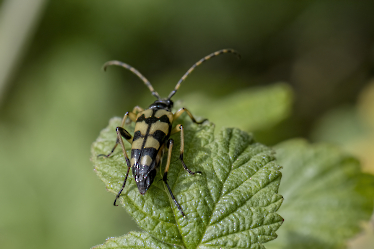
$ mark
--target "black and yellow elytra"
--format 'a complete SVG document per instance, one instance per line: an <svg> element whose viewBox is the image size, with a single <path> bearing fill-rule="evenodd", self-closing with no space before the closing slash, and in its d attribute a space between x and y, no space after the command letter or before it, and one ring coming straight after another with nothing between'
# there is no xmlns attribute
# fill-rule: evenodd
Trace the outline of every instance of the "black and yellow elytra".
<svg viewBox="0 0 374 249"><path fill-rule="evenodd" d="M149 108L145 110L137 106L132 111L125 114L122 120L121 126L116 128L117 136L116 144L108 155L101 154L97 156L108 157L112 155L118 144L120 144L127 164L128 168L122 187L115 198L114 205L124 189L131 168L140 194L144 195L147 191L153 182L162 157L166 149L168 150L167 162L163 176L163 180L173 201L183 216L185 215L181 207L174 196L167 182L167 175L170 165L171 154L174 141L170 136L175 133L180 132L181 141L179 158L184 168L189 174L193 175L200 172L194 172L189 170L183 160L184 146L184 132L183 127L180 123L173 128L173 121L177 119L182 113L186 112L193 122L199 124L203 123L207 119L197 122L190 112L186 108L182 108L173 114L172 111L173 103L170 98L176 93L182 83L186 78L197 66L215 56L226 53L232 53L240 56L235 50L229 49L223 49L206 56L193 65L183 76L178 82L173 91L169 94L168 98L161 98L147 79L134 68L127 64L119 61L110 61L104 64L104 71L108 65L115 65L123 67L129 70L138 76L146 85L157 99ZM123 128L127 118L135 123L134 137ZM132 144L130 160L127 154L122 137Z"/></svg>

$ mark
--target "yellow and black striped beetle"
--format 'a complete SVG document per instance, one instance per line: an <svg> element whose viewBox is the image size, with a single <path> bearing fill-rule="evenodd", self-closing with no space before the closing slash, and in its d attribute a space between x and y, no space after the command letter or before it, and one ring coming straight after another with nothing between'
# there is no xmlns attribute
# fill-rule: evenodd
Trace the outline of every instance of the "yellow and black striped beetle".
<svg viewBox="0 0 374 249"><path fill-rule="evenodd" d="M179 132L181 137L180 154L179 158L183 167L189 174L193 175L200 172L194 172L188 169L183 159L184 147L184 133L183 126L179 124L172 128L173 121L177 119L185 111L195 124L202 124L207 119L197 122L193 116L185 107L172 114L171 110L174 105L170 98L178 91L180 85L193 70L202 63L215 56L226 53L232 53L240 56L235 50L229 49L222 49L202 58L189 69L178 82L174 89L167 98L160 98L159 94L155 91L150 82L137 70L128 64L118 61L108 61L103 65L104 70L111 65L117 65L129 70L139 77L146 85L157 100L153 103L145 110L138 106L134 107L133 112L126 112L122 120L121 126L116 128L117 137L116 143L110 153L106 155L102 154L97 156L110 157L113 153L118 144L120 143L128 168L123 184L114 201L115 207L117 200L120 196L125 186L131 168L140 194L144 195L153 182L158 168L165 149L168 149L167 161L162 181L163 180L173 201L183 216L185 215L181 207L175 198L167 181L167 174L169 169L171 156L174 140L168 137L173 134ZM123 127L128 116L131 121L135 122L135 130L133 138ZM125 138L131 145L131 161L129 158L122 138Z"/></svg>

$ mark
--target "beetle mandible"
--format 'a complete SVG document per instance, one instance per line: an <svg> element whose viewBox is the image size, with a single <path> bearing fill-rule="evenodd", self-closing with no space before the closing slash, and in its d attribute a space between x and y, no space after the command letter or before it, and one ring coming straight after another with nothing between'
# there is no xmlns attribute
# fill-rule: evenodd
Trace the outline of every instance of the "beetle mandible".
<svg viewBox="0 0 374 249"><path fill-rule="evenodd" d="M171 98L177 91L181 84L192 71L203 62L221 54L232 53L236 55L240 58L240 55L234 49L222 49L206 56L197 62L183 75L167 98L160 98L159 94L155 91L150 82L137 70L128 64L118 61L108 61L103 65L104 70L111 65L117 65L129 70L141 79L157 99L145 110L138 106L134 107L133 112L126 112L122 120L121 126L116 128L117 138L114 147L108 155L101 154L97 156L110 157L113 153L118 144L120 144L128 167L126 175L123 184L114 201L115 207L117 200L120 196L125 186L131 168L140 194L144 195L153 182L158 168L165 150L168 149L167 161L162 181L163 180L173 201L183 216L185 215L181 207L174 196L167 182L167 175L170 165L171 154L174 142L169 136L175 133L180 132L181 141L179 158L183 167L189 174L193 175L200 172L194 172L188 169L183 159L184 149L184 130L183 125L179 124L172 128L173 121L177 119L185 111L194 123L200 124L208 119L197 122L191 113L186 108L182 108L176 112L172 113L173 102ZM134 137L123 128L127 117L135 123ZM126 139L131 145L131 161L129 158L122 138Z"/></svg>

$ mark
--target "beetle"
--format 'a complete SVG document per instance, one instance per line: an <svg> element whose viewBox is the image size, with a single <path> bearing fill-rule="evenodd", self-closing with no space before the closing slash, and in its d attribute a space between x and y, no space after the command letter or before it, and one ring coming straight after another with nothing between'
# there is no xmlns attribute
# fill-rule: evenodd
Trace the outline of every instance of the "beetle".
<svg viewBox="0 0 374 249"><path fill-rule="evenodd" d="M116 60L106 62L103 67L105 71L109 65L120 66L131 71L141 79L157 99L145 110L138 106L135 106L132 112L126 112L122 120L121 126L116 128L117 137L116 142L110 153L106 155L102 154L99 155L107 158L111 156L120 143L122 150L128 169L123 184L114 201L116 207L116 203L124 188L131 168L140 194L144 195L152 184L164 153L165 149L168 149L167 161L162 179L165 184L172 199L178 209L185 218L185 214L174 196L170 187L167 181L167 176L170 165L171 156L174 140L169 136L180 131L180 139L181 139L179 159L183 167L190 175L201 174L199 171L195 172L191 171L186 165L183 159L184 149L184 130L183 125L179 124L172 128L173 121L177 119L184 111L189 116L194 123L201 124L208 119L197 122L189 110L182 108L176 112L172 113L173 102L171 98L177 91L181 84L192 71L203 62L221 54L232 53L236 55L240 58L240 55L234 49L222 49L206 56L194 64L183 76L177 83L174 89L167 98L161 98L154 89L151 84L138 70L127 64ZM123 128L128 117L135 125L134 137ZM131 159L128 157L122 137L131 144Z"/></svg>

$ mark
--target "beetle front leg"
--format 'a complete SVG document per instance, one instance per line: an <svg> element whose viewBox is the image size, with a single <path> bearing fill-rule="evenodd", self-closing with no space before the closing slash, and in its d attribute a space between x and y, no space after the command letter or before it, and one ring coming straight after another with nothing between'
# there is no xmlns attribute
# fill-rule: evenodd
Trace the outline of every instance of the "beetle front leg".
<svg viewBox="0 0 374 249"><path fill-rule="evenodd" d="M180 135L181 140L180 149L180 154L179 158L181 161L182 165L187 172L192 175L197 174L195 173L201 174L201 172L200 171L194 172L188 169L188 168L185 163L183 159L184 151L184 129L182 125L180 124L179 124L171 131L171 135L175 133L180 132L181 136Z"/></svg>

